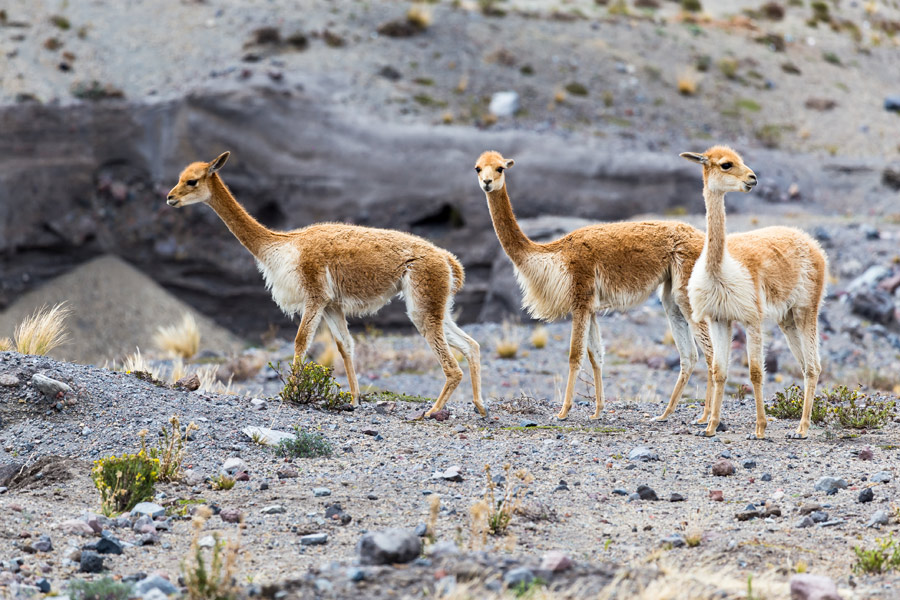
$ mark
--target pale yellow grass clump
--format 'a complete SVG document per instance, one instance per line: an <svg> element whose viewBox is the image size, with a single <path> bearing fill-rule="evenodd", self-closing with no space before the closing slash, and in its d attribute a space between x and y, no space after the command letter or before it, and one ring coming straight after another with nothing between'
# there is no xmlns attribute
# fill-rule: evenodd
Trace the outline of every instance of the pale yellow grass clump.
<svg viewBox="0 0 900 600"><path fill-rule="evenodd" d="M209 365L197 369L196 373L200 381L199 390L210 393L225 394L233 394L237 393L232 388L232 380L231 376L226 383L220 382L217 377L218 365Z"/></svg>
<svg viewBox="0 0 900 600"><path fill-rule="evenodd" d="M495 348L498 358L509 359L515 358L518 353L519 345L519 339L511 323L507 320L502 327L502 336L496 341Z"/></svg>
<svg viewBox="0 0 900 600"><path fill-rule="evenodd" d="M537 349L543 349L546 345L549 339L548 331L545 326L539 324L533 331L530 340L533 347Z"/></svg>
<svg viewBox="0 0 900 600"><path fill-rule="evenodd" d="M433 20L431 13L428 9L422 6L414 5L408 11L406 17L408 22L412 25L423 30L428 28L432 24Z"/></svg>
<svg viewBox="0 0 900 600"><path fill-rule="evenodd" d="M237 566L241 545L240 533L244 526L243 520L238 529L237 537L222 541L218 533L213 533L214 544L211 549L202 548L199 543L205 524L213 513L209 508L201 505L197 508L191 524L193 530L190 550L182 562L181 567L188 600L208 600L214 598L222 599L237 598L239 594L237 583Z"/></svg>
<svg viewBox="0 0 900 600"><path fill-rule="evenodd" d="M696 94L698 89L699 78L695 72L691 70L686 70L679 73L677 77L677 88L680 94L687 96L692 96Z"/></svg>
<svg viewBox="0 0 900 600"><path fill-rule="evenodd" d="M154 343L163 351L174 356L179 356L188 360L198 352L200 343L200 333L199 328L193 316L189 313L185 313L180 324L159 327L154 337Z"/></svg>
<svg viewBox="0 0 900 600"><path fill-rule="evenodd" d="M135 353L130 354L125 357L119 370L127 373L142 372L150 374L155 379L162 380L163 375L161 369L157 367L152 367L141 353L140 348L136 347Z"/></svg>
<svg viewBox="0 0 900 600"><path fill-rule="evenodd" d="M16 328L14 334L14 342L16 351L22 354L39 355L45 355L68 341L68 334L65 328L65 320L72 311L64 303L59 303L48 309L46 305L36 310L33 314L22 321Z"/></svg>
<svg viewBox="0 0 900 600"><path fill-rule="evenodd" d="M8 337L0 338L0 352L10 351L14 349L13 341Z"/></svg>

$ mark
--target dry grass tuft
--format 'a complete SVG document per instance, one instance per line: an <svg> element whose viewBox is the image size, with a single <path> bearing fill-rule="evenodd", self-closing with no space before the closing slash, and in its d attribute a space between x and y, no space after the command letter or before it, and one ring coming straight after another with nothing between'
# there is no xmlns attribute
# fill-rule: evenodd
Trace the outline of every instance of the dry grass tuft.
<svg viewBox="0 0 900 600"><path fill-rule="evenodd" d="M221 541L218 534L213 534L215 542L211 549L202 548L199 543L204 526L212 514L212 510L206 506L199 506L191 523L193 531L189 553L182 562L181 567L188 600L231 600L239 597L240 590L236 582L237 561L240 550L240 531L244 526L242 521L238 530L238 537L227 541Z"/></svg>
<svg viewBox="0 0 900 600"><path fill-rule="evenodd" d="M694 96L698 91L699 77L696 72L689 70L684 70L679 73L677 77L677 87L679 94L687 96Z"/></svg>
<svg viewBox="0 0 900 600"><path fill-rule="evenodd" d="M232 388L232 380L231 376L226 383L220 382L217 376L218 365L208 365L197 369L196 373L200 381L199 391L211 393L233 395L237 393Z"/></svg>
<svg viewBox="0 0 900 600"><path fill-rule="evenodd" d="M159 327L154 337L154 343L163 351L174 356L190 359L198 352L200 341L200 332L194 317L189 313L185 313L180 324Z"/></svg>
<svg viewBox="0 0 900 600"><path fill-rule="evenodd" d="M429 517L427 523L426 536L432 544L437 538L436 530L438 517L440 510L440 495L436 494L432 494L429 498Z"/></svg>
<svg viewBox="0 0 900 600"><path fill-rule="evenodd" d="M14 334L14 340L16 351L22 354L37 355L45 355L68 341L68 334L65 328L65 321L71 312L64 303L59 303L48 309L46 305L36 310L33 314L22 321L16 328Z"/></svg>
<svg viewBox="0 0 900 600"><path fill-rule="evenodd" d="M126 356L123 360L121 367L115 370L122 371L128 373L135 373L139 372L148 373L153 379L162 381L164 376L161 368L151 366L150 364L141 353L140 348L136 347L135 353Z"/></svg>
<svg viewBox="0 0 900 600"><path fill-rule="evenodd" d="M549 341L549 334L547 328L542 325L538 325L533 331L530 340L533 347L537 349L543 349Z"/></svg>
<svg viewBox="0 0 900 600"><path fill-rule="evenodd" d="M519 346L519 340L513 326L509 321L505 321L502 326L502 337L497 340L495 346L496 353L499 358L510 359L517 357Z"/></svg>
<svg viewBox="0 0 900 600"><path fill-rule="evenodd" d="M408 11L406 17L409 24L422 30L427 29L432 24L433 20L432 16L429 10L423 6L413 5Z"/></svg>
<svg viewBox="0 0 900 600"><path fill-rule="evenodd" d="M12 351L14 347L13 341L8 337L0 338L0 352Z"/></svg>

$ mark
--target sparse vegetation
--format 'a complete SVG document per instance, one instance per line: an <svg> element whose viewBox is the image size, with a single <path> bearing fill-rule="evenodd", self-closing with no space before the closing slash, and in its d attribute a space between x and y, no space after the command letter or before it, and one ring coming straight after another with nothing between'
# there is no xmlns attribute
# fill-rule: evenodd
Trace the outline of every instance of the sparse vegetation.
<svg viewBox="0 0 900 600"><path fill-rule="evenodd" d="M506 11L499 6L504 0L478 0L478 6L484 16L502 17L506 15Z"/></svg>
<svg viewBox="0 0 900 600"><path fill-rule="evenodd" d="M283 457L294 458L330 457L332 454L332 447L330 442L321 433L313 433L302 431L299 426L294 426L295 434L294 439L282 440L275 448L276 454Z"/></svg>
<svg viewBox="0 0 900 600"><path fill-rule="evenodd" d="M681 0L681 9L687 12L698 13L703 10L701 0Z"/></svg>
<svg viewBox="0 0 900 600"><path fill-rule="evenodd" d="M135 454L125 454L118 457L114 455L96 460L91 472L92 479L101 495L101 508L104 515L109 516L125 511L129 511L138 503L152 498L159 467L159 460L148 456L143 450Z"/></svg>
<svg viewBox="0 0 900 600"><path fill-rule="evenodd" d="M864 394L858 389L851 390L844 385L830 389L825 389L815 397L810 418L811 422L820 425L833 425L847 429L866 429L881 428L896 411L896 401L889 399L877 399ZM777 418L797 420L801 418L803 403L803 390L797 385L793 385L781 392L777 392L771 404L766 407L766 413Z"/></svg>
<svg viewBox="0 0 900 600"><path fill-rule="evenodd" d="M240 538L222 541L217 533L213 533L214 543L211 549L206 549L200 546L199 541L204 525L213 512L206 506L199 506L192 520L193 535L190 550L181 567L182 575L189 600L232 600L238 597L239 591L235 576L240 545Z"/></svg>
<svg viewBox="0 0 900 600"><path fill-rule="evenodd" d="M185 313L180 323L173 325L159 327L154 337L154 342L160 350L174 356L189 359L198 353L201 336L199 328L193 316L189 313Z"/></svg>
<svg viewBox="0 0 900 600"><path fill-rule="evenodd" d="M14 332L14 342L16 351L22 354L39 355L43 356L68 341L68 334L65 327L65 322L71 311L64 303L59 303L50 308L45 305L38 309L30 316L24 319L16 328Z"/></svg>
<svg viewBox="0 0 900 600"><path fill-rule="evenodd" d="M579 82L571 82L566 85L564 89L571 95L576 96L587 96L589 92L588 91L587 87Z"/></svg>
<svg viewBox="0 0 900 600"><path fill-rule="evenodd" d="M8 337L2 337L0 340L0 352L5 352L14 350L14 345L12 339Z"/></svg>
<svg viewBox="0 0 900 600"><path fill-rule="evenodd" d="M200 429L194 422L189 423L182 432L179 418L173 414L169 421L172 429L168 429L165 425L161 428L157 446L147 449L145 441L147 430L142 430L139 434L141 442L141 450L146 456L159 461L157 477L158 481L179 481L182 477L182 464L186 455L185 442L193 431Z"/></svg>
<svg viewBox="0 0 900 600"><path fill-rule="evenodd" d="M900 570L900 543L894 540L892 533L889 537L875 539L875 548L869 549L864 549L855 545L856 562L853 567L854 572L861 574L879 574L895 570Z"/></svg>
<svg viewBox="0 0 900 600"><path fill-rule="evenodd" d="M340 385L334 380L331 369L312 362L295 360L291 363L290 370L287 374L282 373L280 362L276 366L269 362L269 367L276 371L284 386L278 396L285 402L305 405L318 404L329 410L335 410L353 401L349 392L340 391Z"/></svg>
<svg viewBox="0 0 900 600"><path fill-rule="evenodd" d="M536 349L543 349L549 340L549 334L547 328L542 325L538 325L532 332L530 340L532 346Z"/></svg>
<svg viewBox="0 0 900 600"><path fill-rule="evenodd" d="M679 93L683 95L691 96L697 93L699 78L695 72L691 70L685 70L680 72L677 78L677 88Z"/></svg>
<svg viewBox="0 0 900 600"><path fill-rule="evenodd" d="M55 26L61 30L66 31L71 28L71 24L68 18L64 16L60 15L54 15L50 17L50 22Z"/></svg>
<svg viewBox="0 0 900 600"><path fill-rule="evenodd" d="M736 59L728 57L718 60L717 66L722 74L729 79L734 79L737 77L738 63Z"/></svg>
<svg viewBox="0 0 900 600"><path fill-rule="evenodd" d="M498 358L511 359L517 356L519 348L519 340L513 326L509 321L505 321L502 326L502 336L496 341L495 348Z"/></svg>
<svg viewBox="0 0 900 600"><path fill-rule="evenodd" d="M120 99L125 97L124 91L110 84L104 84L96 80L88 82L78 82L72 85L71 91L72 95L79 99L93 101L99 101L107 99Z"/></svg>
<svg viewBox="0 0 900 600"><path fill-rule="evenodd" d="M69 600L127 600L132 597L133 591L133 584L115 580L109 577L103 577L93 581L78 579L71 579L66 590Z"/></svg>
<svg viewBox="0 0 900 600"><path fill-rule="evenodd" d="M524 469L513 472L511 466L508 462L504 467L504 475L503 492L498 498L494 492L498 486L491 475L490 466L486 464L484 468L487 489L485 493L484 500L488 507L487 522L488 531L493 535L500 535L506 532L514 514L520 507L528 486L534 480L533 476Z"/></svg>
<svg viewBox="0 0 900 600"><path fill-rule="evenodd" d="M236 483L235 479L226 475L219 475L212 479L212 490L229 490L233 488Z"/></svg>

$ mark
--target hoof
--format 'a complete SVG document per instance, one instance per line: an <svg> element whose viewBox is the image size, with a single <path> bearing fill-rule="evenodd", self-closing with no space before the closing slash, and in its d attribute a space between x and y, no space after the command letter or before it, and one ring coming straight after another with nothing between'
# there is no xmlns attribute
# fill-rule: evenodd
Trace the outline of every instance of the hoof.
<svg viewBox="0 0 900 600"><path fill-rule="evenodd" d="M786 435L787 440L788 439L807 439L809 435L805 434L802 434L798 432L793 432L795 433L790 433Z"/></svg>
<svg viewBox="0 0 900 600"><path fill-rule="evenodd" d="M593 421L597 420L601 418L601 413L597 412L599 413L595 413L588 418Z"/></svg>
<svg viewBox="0 0 900 600"><path fill-rule="evenodd" d="M666 422L668 421L668 417L661 415L654 418L653 421L658 422Z"/></svg>
<svg viewBox="0 0 900 600"><path fill-rule="evenodd" d="M760 436L754 433L749 433L751 434L747 434L746 439L749 440L764 440L766 439L764 435Z"/></svg>
<svg viewBox="0 0 900 600"><path fill-rule="evenodd" d="M703 429L705 430L698 431L693 434L694 435L700 437L705 437L710 438L715 437L715 433L709 433L707 430Z"/></svg>
<svg viewBox="0 0 900 600"><path fill-rule="evenodd" d="M479 411L476 406L476 413L478 413L482 419L488 419L490 418L490 414L488 410L484 407L483 407L481 411Z"/></svg>
<svg viewBox="0 0 900 600"><path fill-rule="evenodd" d="M566 420L568 415L563 413L560 413L556 415L557 420Z"/></svg>

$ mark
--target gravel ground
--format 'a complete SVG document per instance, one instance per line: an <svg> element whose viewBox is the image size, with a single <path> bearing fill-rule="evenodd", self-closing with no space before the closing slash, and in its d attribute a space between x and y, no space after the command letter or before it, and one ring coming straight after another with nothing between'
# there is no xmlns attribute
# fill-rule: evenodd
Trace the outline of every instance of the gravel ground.
<svg viewBox="0 0 900 600"><path fill-rule="evenodd" d="M629 569L635 573L630 598L656 584L689 589L670 579L673 573L692 578L693 584L739 597L749 575L781 598L792 574L803 569L835 578L846 598L894 598L898 575L869 576L853 574L854 546L868 547L898 525L866 526L877 510L892 514L900 496L893 468L900 457L900 423L891 420L883 429L852 431L813 426L808 441L785 440L796 422L771 419L765 442L744 439L755 421L752 397L741 389L748 380L739 331L723 415L729 429L708 440L694 437L691 422L699 413L706 370L699 366L678 410L668 423L655 423L675 378L676 351L666 339L664 315L656 301L638 309L601 318L608 349L605 376L608 404L601 420L589 422L591 385L579 382L580 399L566 423L555 420L566 362L568 322L547 325L547 346L539 350L530 343L534 325L480 324L465 329L482 343L485 397L491 418L480 419L471 408L467 376L449 404L447 421L410 420L428 404L382 395L381 402L364 402L356 411L335 413L280 403L276 396L281 384L268 367L248 381L231 385L235 395L179 391L143 382L132 375L11 353L0 354L0 448L0 463L33 462L43 457L64 456L75 461L43 464L41 478L27 477L0 496L1 534L10 541L0 560L24 556L25 571L41 568L57 590L78 571L64 556L86 540L64 533L57 524L99 508L99 497L89 478L89 460L136 449L140 429L158 430L173 413L200 426L188 448L187 462L198 478L191 485L161 484L158 500L165 504L201 500L245 515L237 577L245 586L262 585L269 595L283 589L293 596L377 597L395 588L405 597L422 597L450 575L459 584L474 579L484 595L517 565L536 569L544 552L561 550L584 570L548 575L551 586L576 595L576 572L599 589ZM879 388L894 386L897 356L895 324L875 325L852 313L848 287L871 264L890 266L898 228L889 225L860 243L862 225L823 221L818 235L828 237L834 280L823 313L823 386L848 385L880 373ZM420 337L368 332L359 341L360 381L364 388L433 398L440 388L439 372ZM352 581L357 542L365 532L425 524L432 494L441 496L435 538L460 545L464 555L435 555L407 569L365 567L363 584ZM527 514L514 516L509 535L473 546L469 509L485 492L484 464L498 474L506 463L535 475L523 504ZM110 573L125 576L162 570L174 581L190 542L189 521L175 517L156 545L129 548L105 561ZM289 432L294 425L326 435L336 451L331 458L297 459L290 465L240 432L250 424ZM797 379L796 367L779 336L771 332L767 398ZM213 491L201 478L215 475L229 456L245 460L250 478L227 491ZM28 382L38 372L70 384L74 391L61 400L46 398ZM497 359L493 346L501 336L520 340L517 359ZM748 504L779 507L782 515L739 521ZM844 479L849 486L830 496L814 487L825 475ZM49 533L55 549L48 554L24 554L23 547ZM265 361L289 358L291 343L275 341L262 353ZM325 519L325 509L337 501L352 520L344 526ZM206 528L236 536L237 526L213 516ZM711 466L724 457L736 467L733 476L715 476ZM671 547L663 539L678 535L701 541L696 547ZM629 498L643 484L655 490L659 502ZM327 532L326 545L303 546L301 536ZM639 446L660 459L643 462L628 457ZM461 482L432 476L458 466ZM293 466L298 476L280 479L277 471ZM263 507L283 505L285 513L263 514ZM802 511L819 521L801 529ZM128 530L116 530L125 542L139 537ZM870 487L873 501L860 503L859 494ZM888 482L872 482L873 474L888 471ZM317 487L328 487L331 496L315 497ZM328 343L320 340L313 352L321 355ZM710 499L714 490L722 491L723 502ZM703 580L702 573L725 573ZM261 411L253 401L266 400Z"/></svg>

